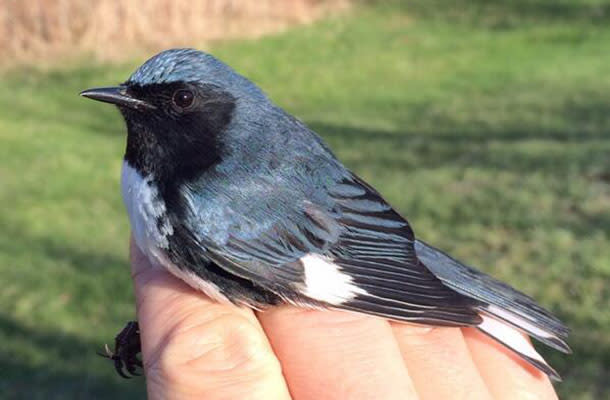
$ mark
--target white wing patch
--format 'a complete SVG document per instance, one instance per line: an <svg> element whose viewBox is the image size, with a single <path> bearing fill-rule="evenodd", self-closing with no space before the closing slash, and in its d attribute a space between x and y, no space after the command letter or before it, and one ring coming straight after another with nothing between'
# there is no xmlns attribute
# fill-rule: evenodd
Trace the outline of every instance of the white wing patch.
<svg viewBox="0 0 610 400"><path fill-rule="evenodd" d="M355 297L359 294L367 294L366 290L360 288L354 284L351 276L342 272L339 266L333 263L331 259L318 254L307 254L299 260L304 268L305 280L303 290L303 294L313 299L325 302L334 305L339 305Z"/></svg>
<svg viewBox="0 0 610 400"><path fill-rule="evenodd" d="M121 181L121 188L123 200L126 207L134 237L139 247L144 251L148 249L161 248L168 248L168 243L167 236L173 234L173 228L168 220L165 216L166 212L166 207L164 202L161 198L151 176L143 177L139 172L124 161L122 168Z"/></svg>

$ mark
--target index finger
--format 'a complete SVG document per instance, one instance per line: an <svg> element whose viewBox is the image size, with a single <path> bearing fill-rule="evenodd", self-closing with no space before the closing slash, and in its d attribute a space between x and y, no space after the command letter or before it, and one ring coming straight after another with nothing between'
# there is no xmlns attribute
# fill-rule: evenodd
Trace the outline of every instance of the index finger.
<svg viewBox="0 0 610 400"><path fill-rule="evenodd" d="M282 364L290 391L296 400L307 399L412 399L418 398L409 375L405 367L389 323L382 319L349 312L330 310L305 310L290 306L274 308L257 314Z"/></svg>
<svg viewBox="0 0 610 400"><path fill-rule="evenodd" d="M552 400L558 398L548 377L543 373L525 362L514 353L496 341L474 328L463 328L464 336L473 358L486 384L496 399L508 399L525 398Z"/></svg>
<svg viewBox="0 0 610 400"><path fill-rule="evenodd" d="M484 400L493 398L475 365L460 328L438 327L392 322L392 326L407 367L421 399L445 399L456 398Z"/></svg>
<svg viewBox="0 0 610 400"><path fill-rule="evenodd" d="M273 352L262 329L252 311L227 304L219 304L207 298L204 294L193 289L158 266L153 266L131 240L131 255L132 273L135 289L144 367L147 380L148 399L179 399L194 398L217 399L247 398L252 399L290 399L281 371L280 365Z"/></svg>

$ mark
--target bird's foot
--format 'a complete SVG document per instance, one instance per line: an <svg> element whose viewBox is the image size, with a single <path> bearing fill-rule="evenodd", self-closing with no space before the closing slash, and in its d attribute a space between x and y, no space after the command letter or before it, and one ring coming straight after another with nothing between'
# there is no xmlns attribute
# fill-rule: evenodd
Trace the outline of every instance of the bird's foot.
<svg viewBox="0 0 610 400"><path fill-rule="evenodd" d="M125 373L124 369L132 376L139 376L140 374L136 372L136 367L143 368L142 361L136 356L141 352L141 348L139 326L137 321L130 321L115 338L114 351L111 351L107 343L105 346L105 353L98 352L98 354L113 361L117 372L123 378L129 379L131 377Z"/></svg>

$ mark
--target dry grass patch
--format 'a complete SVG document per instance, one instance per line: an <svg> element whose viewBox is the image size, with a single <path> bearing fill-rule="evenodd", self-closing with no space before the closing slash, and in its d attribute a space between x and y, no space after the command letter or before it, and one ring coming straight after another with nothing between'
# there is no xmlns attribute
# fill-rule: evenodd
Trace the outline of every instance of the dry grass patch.
<svg viewBox="0 0 610 400"><path fill-rule="evenodd" d="M100 59L119 59L135 51L153 51L175 46L196 46L206 41L240 37L257 37L264 34L279 31L290 25L310 22L321 16L347 8L349 0L151 0L143 2L111 0L32 0L26 1L0 0L0 61L19 61L45 60L67 55L91 54Z"/></svg>

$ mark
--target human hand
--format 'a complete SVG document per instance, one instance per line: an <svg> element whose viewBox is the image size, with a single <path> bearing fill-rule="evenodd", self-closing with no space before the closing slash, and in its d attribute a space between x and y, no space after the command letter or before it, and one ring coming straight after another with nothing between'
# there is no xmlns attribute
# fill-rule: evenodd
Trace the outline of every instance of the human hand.
<svg viewBox="0 0 610 400"><path fill-rule="evenodd" d="M428 327L396 323L359 314L324 310L307 310L289 306L279 307L256 313L248 309L216 303L160 268L154 268L132 242L131 251L132 274L134 281L148 399L296 399L512 399L557 399L554 389L546 376L523 362L506 349L475 329Z"/></svg>

